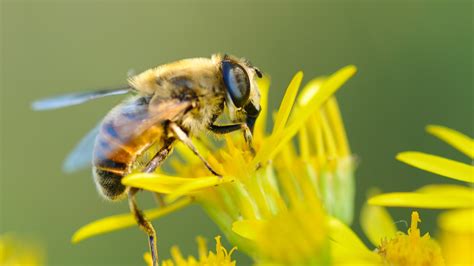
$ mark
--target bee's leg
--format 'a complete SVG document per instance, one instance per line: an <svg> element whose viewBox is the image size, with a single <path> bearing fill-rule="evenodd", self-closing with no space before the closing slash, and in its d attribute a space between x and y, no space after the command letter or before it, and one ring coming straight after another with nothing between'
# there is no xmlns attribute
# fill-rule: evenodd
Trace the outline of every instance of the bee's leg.
<svg viewBox="0 0 474 266"><path fill-rule="evenodd" d="M173 141L174 143L174 138L169 138L167 139L166 139L163 146L153 157L147 164L144 170L142 170L146 173L150 173L155 171L162 163L168 156L171 152L172 146ZM154 193L154 197L156 201L156 202L160 207L164 207L166 205L162 196L162 194L158 193Z"/></svg>
<svg viewBox="0 0 474 266"><path fill-rule="evenodd" d="M143 171L143 172L148 173L154 172L162 163L168 156L171 152L172 148L172 145L175 139L173 138L169 138L164 141L163 147L153 156L153 157L147 164Z"/></svg>
<svg viewBox="0 0 474 266"><path fill-rule="evenodd" d="M248 126L247 124L244 124L242 128L243 134L244 134L244 138L252 154L255 155L255 150L253 146L253 136L252 132Z"/></svg>
<svg viewBox="0 0 474 266"><path fill-rule="evenodd" d="M242 130L244 135L244 138L249 147L251 152L255 155L255 151L252 144L252 133L250 129L247 124L243 123L242 123L237 124L221 125L217 125L211 124L208 129L217 134L225 134L233 132L233 131Z"/></svg>
<svg viewBox="0 0 474 266"><path fill-rule="evenodd" d="M217 134L225 134L233 132L242 129L244 125L243 123L239 123L239 124L218 125L213 124L209 125L208 129L213 132Z"/></svg>
<svg viewBox="0 0 474 266"><path fill-rule="evenodd" d="M211 173L215 175L220 177L221 175L218 174L202 156L192 142L192 141L188 136L185 131L184 131L175 123L170 123L169 126L179 140L183 142L194 154L200 158L200 159L205 165Z"/></svg>
<svg viewBox="0 0 474 266"><path fill-rule="evenodd" d="M128 195L129 208L134 216L136 221L139 226L148 236L149 245L151 256L152 256L153 266L158 266L158 253L156 241L157 241L156 232L152 224L146 218L143 213L138 207L136 201L135 195L139 190L136 188L130 188Z"/></svg>
<svg viewBox="0 0 474 266"><path fill-rule="evenodd" d="M158 253L156 239L156 232L152 224L146 218L143 213L138 207L136 201L135 195L139 189L131 187L128 193L129 207L131 211L134 216L137 223L142 230L148 235L149 241L149 245L153 263L153 266L158 266ZM143 171L147 173L155 171L161 164L171 151L174 138L169 138L165 140L163 147L155 155L147 164Z"/></svg>
<svg viewBox="0 0 474 266"><path fill-rule="evenodd" d="M161 193L157 193L157 192L153 194L154 196L154 197L156 204L160 206L161 207L165 207L166 205L166 203L163 197L163 194Z"/></svg>

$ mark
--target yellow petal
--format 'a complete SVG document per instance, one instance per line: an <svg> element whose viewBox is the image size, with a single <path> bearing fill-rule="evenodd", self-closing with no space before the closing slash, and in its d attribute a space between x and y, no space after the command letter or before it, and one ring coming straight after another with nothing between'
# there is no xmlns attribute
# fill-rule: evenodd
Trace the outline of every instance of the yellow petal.
<svg viewBox="0 0 474 266"><path fill-rule="evenodd" d="M144 253L143 258L146 264L146 265L151 266L153 266L153 263L151 254L149 252L145 252L147 253Z"/></svg>
<svg viewBox="0 0 474 266"><path fill-rule="evenodd" d="M474 265L474 258L473 254L474 246L474 209L463 209L444 212L438 217L438 224L440 228L439 236L440 242L444 257L448 265Z"/></svg>
<svg viewBox="0 0 474 266"><path fill-rule="evenodd" d="M232 231L237 234L243 237L251 240L256 241L257 238L259 233L265 225L265 221L257 220L242 220L240 221L234 222L232 225Z"/></svg>
<svg viewBox="0 0 474 266"><path fill-rule="evenodd" d="M165 202L172 202L181 196L197 192L197 191L223 184L234 182L236 178L230 177L225 177L212 176L208 177L193 178L193 181L184 184L176 189L166 197Z"/></svg>
<svg viewBox="0 0 474 266"><path fill-rule="evenodd" d="M295 112L293 121L281 131L276 134L272 134L270 138L265 142L259 150L249 166L251 169L255 169L258 164L266 161L278 153L282 148L298 131L303 126L304 126L308 118L315 112L319 111L322 104L332 95L351 77L356 73L356 66L346 66L333 74L324 82L320 89L313 96L309 101L308 104L299 109Z"/></svg>
<svg viewBox="0 0 474 266"><path fill-rule="evenodd" d="M193 182L197 178L188 178L168 176L163 174L156 174L140 173L132 174L127 176L122 179L122 184L134 187L165 194L168 194L174 191L179 187L187 183Z"/></svg>
<svg viewBox="0 0 474 266"><path fill-rule="evenodd" d="M192 150L187 147L183 142L179 141L174 147L176 151L180 156L180 157L188 163L191 164L195 163L200 161L199 157L194 154ZM212 151L208 150L212 147L213 147L213 143L208 140L210 139L204 138L193 138L193 143L196 148L204 158L207 158L210 152Z"/></svg>
<svg viewBox="0 0 474 266"><path fill-rule="evenodd" d="M377 255L369 250L352 230L346 225L336 218L332 217L329 217L329 237L331 244L331 251L335 260L344 263L351 263L354 261L362 261L366 262L371 263L377 262L379 259Z"/></svg>
<svg viewBox="0 0 474 266"><path fill-rule="evenodd" d="M326 107L327 105L327 114L332 126L334 134L338 144L339 156L350 156L351 153L350 150L344 125L337 101L335 97L331 97L328 101Z"/></svg>
<svg viewBox="0 0 474 266"><path fill-rule="evenodd" d="M437 195L441 197L449 197L453 196L462 197L469 199L474 197L474 192L473 188L465 186L460 185L440 184L430 184L422 187L416 190L416 192L418 192L428 194L433 194Z"/></svg>
<svg viewBox="0 0 474 266"><path fill-rule="evenodd" d="M132 214L124 214L116 215L100 219L86 225L82 227L74 233L72 238L72 242L75 243L94 236L110 232L129 227L136 225L136 222ZM145 212L145 216L150 220L158 218L180 209L188 205L192 202L192 198L185 198L174 203L162 208L147 210Z"/></svg>
<svg viewBox="0 0 474 266"><path fill-rule="evenodd" d="M466 234L474 234L474 209L466 209L447 211L442 213L438 218L438 224L440 228L448 233L452 232Z"/></svg>
<svg viewBox="0 0 474 266"><path fill-rule="evenodd" d="M183 142L179 141L175 146L174 148L176 152L180 155L181 159L182 157L186 163L192 164L197 162L200 161L199 157L194 154ZM201 151L201 149L197 149L200 151Z"/></svg>
<svg viewBox="0 0 474 266"><path fill-rule="evenodd" d="M334 242L343 244L344 246L353 248L362 252L370 252L368 249L353 231L346 225L342 222L336 218L330 216L328 220L329 228L329 238Z"/></svg>
<svg viewBox="0 0 474 266"><path fill-rule="evenodd" d="M380 246L382 239L391 238L396 235L397 229L394 222L392 218L386 209L382 207L378 206L372 206L365 204L362 209L360 216L361 222L361 226L365 234L372 244L377 247Z"/></svg>
<svg viewBox="0 0 474 266"><path fill-rule="evenodd" d="M306 85L305 85L300 94L297 101L300 106L304 106L307 105L314 96L320 89L322 85L326 79L326 77L319 77L312 80Z"/></svg>
<svg viewBox="0 0 474 266"><path fill-rule="evenodd" d="M441 157L429 154L418 152L403 152L398 154L396 158L401 161L412 166L437 174L457 180L474 183L474 167L470 165L459 162Z"/></svg>
<svg viewBox="0 0 474 266"><path fill-rule="evenodd" d="M198 250L199 258L202 259L206 257L208 252L207 242L206 239L201 236L195 237L198 244Z"/></svg>
<svg viewBox="0 0 474 266"><path fill-rule="evenodd" d="M474 197L470 197L466 198L465 195L452 195L449 197L443 197L437 194L428 193L412 192L398 192L394 193L388 193L375 196L369 199L368 204L375 205L397 207L411 207L424 208L437 209L460 208L470 208L474 207Z"/></svg>
<svg viewBox="0 0 474 266"><path fill-rule="evenodd" d="M254 133L254 137L256 141L261 140L264 136L266 132L266 122L269 105L268 107L268 94L270 84L270 80L269 76L265 75L263 77L257 80L258 85L260 93L260 101L261 111L257 120L255 124Z"/></svg>
<svg viewBox="0 0 474 266"><path fill-rule="evenodd" d="M304 74L300 71L294 76L289 85L281 102L274 124L273 133L280 131L283 129L287 121L295 101L296 96L301 83Z"/></svg>
<svg viewBox="0 0 474 266"><path fill-rule="evenodd" d="M301 108L298 109L294 116L295 120L291 123L299 126L304 125L308 117L312 115L315 112L319 111L322 104L328 100L345 82L355 74L356 70L356 66L349 65L339 70L327 78L322 84L319 89L315 93L311 95L312 97L304 100L309 102Z"/></svg>
<svg viewBox="0 0 474 266"><path fill-rule="evenodd" d="M474 139L471 138L455 130L446 127L435 125L429 125L426 129L429 133L437 137L443 141L447 143L456 149L468 156L472 159L474 159Z"/></svg>
<svg viewBox="0 0 474 266"><path fill-rule="evenodd" d="M362 253L355 249L352 249L343 245L344 244L333 242L335 241L330 241L330 248L332 261L331 265L336 266L383 266L382 260L377 253L368 251Z"/></svg>

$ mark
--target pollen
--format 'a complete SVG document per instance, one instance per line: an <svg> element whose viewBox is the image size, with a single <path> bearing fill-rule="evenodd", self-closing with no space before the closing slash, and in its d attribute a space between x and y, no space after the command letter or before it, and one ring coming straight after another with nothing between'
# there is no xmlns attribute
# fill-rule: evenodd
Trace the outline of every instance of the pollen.
<svg viewBox="0 0 474 266"><path fill-rule="evenodd" d="M198 252L199 254L198 259L193 256L184 257L180 250L178 246L173 246L171 250L172 259L164 260L161 265L164 266L211 266L215 265L224 266L236 266L236 261L231 259L231 254L238 248L234 247L229 251L222 245L220 236L216 236L215 239L216 242L215 251L208 250L208 245L207 247L206 240L202 237L197 237ZM146 263L151 266L152 264L150 253L145 253L144 258Z"/></svg>
<svg viewBox="0 0 474 266"><path fill-rule="evenodd" d="M412 266L440 266L445 265L439 244L433 239L431 239L428 233L422 236L418 227L418 223L421 222L418 212L413 211L411 217L411 225L407 233L398 232L394 238L387 240L383 240L377 252L382 256L385 265Z"/></svg>

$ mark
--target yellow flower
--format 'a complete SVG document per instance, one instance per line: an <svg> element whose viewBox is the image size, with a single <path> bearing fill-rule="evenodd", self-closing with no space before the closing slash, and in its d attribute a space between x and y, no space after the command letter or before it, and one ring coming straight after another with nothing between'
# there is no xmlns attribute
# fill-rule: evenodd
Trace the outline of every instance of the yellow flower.
<svg viewBox="0 0 474 266"><path fill-rule="evenodd" d="M413 207L439 209L454 209L440 215L438 222L441 233L441 245L448 265L474 265L474 223L474 191L473 187L474 179L474 166L433 155L417 152L404 152L397 155L397 159L415 167L459 181L467 182L470 186L441 184L424 186L414 192L394 193L389 193L376 196L369 200L369 204L388 206ZM472 163L474 157L474 140L469 137L449 128L431 125L426 128L428 132L444 141L469 157Z"/></svg>
<svg viewBox="0 0 474 266"><path fill-rule="evenodd" d="M297 100L298 89L302 80L302 73L297 73L289 85L275 118L271 134L266 134L265 128L269 82L267 78L260 81L262 111L255 126L253 143L255 154L250 151L240 134L226 135L223 143L214 141L205 136L200 136L194 140L196 145L211 166L224 177L212 176L199 159L180 143L176 147L177 156L167 160L175 171L175 176L161 172L150 174L132 174L122 180L123 184L167 195L165 201L172 206L181 203L176 209L193 202L200 204L218 225L230 241L259 262L268 263L323 262L327 259L326 218L323 209L349 223L352 219L353 198L354 194L353 179L354 165L336 101L332 96L355 72L355 67L349 65L328 77L314 80L307 84ZM115 218L107 218L92 223L79 230L74 236L76 240L131 225L131 216L126 215ZM299 147L293 145L294 137L298 137ZM258 223L257 227L249 226Z"/></svg>
<svg viewBox="0 0 474 266"><path fill-rule="evenodd" d="M385 209L381 207L371 206L364 206L361 216L361 225L367 236L376 249L372 251L366 247L351 229L336 219L331 219L330 226L331 251L335 265L372 265L389 266L393 265L400 266L422 266L426 265L435 266L443 266L444 262L439 245L435 240L431 239L428 233L422 236L417 224L421 221L417 212L412 212L411 225L407 233L397 232L393 220Z"/></svg>
<svg viewBox="0 0 474 266"><path fill-rule="evenodd" d="M9 266L26 265L31 266L35 266L44 265L44 255L42 250L38 246L25 241L26 240L21 240L17 237L11 234L7 234L3 235L0 235L0 265Z"/></svg>
<svg viewBox="0 0 474 266"><path fill-rule="evenodd" d="M73 243L77 243L83 240L91 237L97 235L122 229L129 227L136 226L136 221L133 215L129 213L126 213L103 218L95 221L82 227L74 233L71 240ZM165 207L147 210L144 211L145 215L148 219L156 219L163 216L187 206L192 202L190 198L186 198L169 205Z"/></svg>
<svg viewBox="0 0 474 266"><path fill-rule="evenodd" d="M171 251L172 259L165 260L162 262L162 266L235 266L236 262L231 259L231 255L237 248L235 247L228 251L223 247L221 243L220 236L215 237L216 245L215 252L209 251L205 239L201 237L197 237L196 242L197 240L199 255L199 260L192 256L188 256L187 258L184 258L178 246L172 246ZM153 265L152 260L150 253L145 253L144 258L146 262L149 266Z"/></svg>

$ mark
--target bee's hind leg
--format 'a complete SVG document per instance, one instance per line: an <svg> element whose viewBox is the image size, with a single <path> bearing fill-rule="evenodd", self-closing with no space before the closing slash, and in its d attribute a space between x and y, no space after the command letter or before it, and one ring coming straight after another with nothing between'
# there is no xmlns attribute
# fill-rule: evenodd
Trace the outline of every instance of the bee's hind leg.
<svg viewBox="0 0 474 266"><path fill-rule="evenodd" d="M149 246L153 262L153 266L158 266L158 256L157 241L156 232L151 222L147 220L142 211L138 208L135 196L139 189L131 187L128 193L129 208L134 216L136 221L139 226L148 236ZM154 172L162 163L170 153L172 148L173 138L168 138L170 139L165 140L163 147L158 151L148 163L142 172L149 173Z"/></svg>
<svg viewBox="0 0 474 266"><path fill-rule="evenodd" d="M151 256L152 256L153 266L158 266L158 251L156 241L157 241L156 232L152 224L147 220L142 211L138 208L135 196L139 189L133 187L129 189L128 196L129 207L137 222L140 228L148 235L148 239Z"/></svg>
<svg viewBox="0 0 474 266"><path fill-rule="evenodd" d="M174 133L176 137L186 145L194 154L200 158L200 159L211 173L219 177L221 177L221 175L216 172L204 158L199 152L192 142L192 141L188 136L185 131L179 127L176 123L170 123L169 126Z"/></svg>

